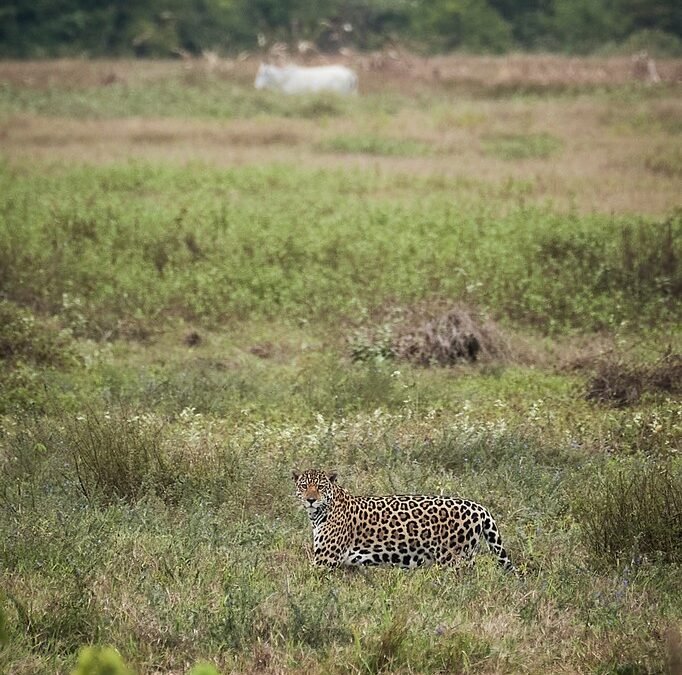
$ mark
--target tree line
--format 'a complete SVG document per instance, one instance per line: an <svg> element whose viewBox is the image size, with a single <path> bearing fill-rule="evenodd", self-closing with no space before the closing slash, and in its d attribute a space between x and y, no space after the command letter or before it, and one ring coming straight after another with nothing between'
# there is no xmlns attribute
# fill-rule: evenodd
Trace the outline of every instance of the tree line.
<svg viewBox="0 0 682 675"><path fill-rule="evenodd" d="M420 52L431 53L461 50L476 53L500 53L512 50L550 51L574 54L607 53L624 47L633 50L646 48L661 55L682 56L682 2L675 0L145 0L4 0L0 6L0 58L36 58L66 56L121 56L160 57L213 50L226 54L265 49L276 41L292 44L305 40L323 51L335 51L342 47L376 50L398 42Z"/></svg>

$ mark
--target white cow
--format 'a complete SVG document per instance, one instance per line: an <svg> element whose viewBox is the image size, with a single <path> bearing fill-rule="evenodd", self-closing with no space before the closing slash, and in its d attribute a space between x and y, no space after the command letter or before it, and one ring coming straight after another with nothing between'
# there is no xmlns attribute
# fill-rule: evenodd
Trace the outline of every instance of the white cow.
<svg viewBox="0 0 682 675"><path fill-rule="evenodd" d="M342 94L349 94L356 93L358 80L356 74L347 67L338 65L311 67L301 67L293 65L289 65L282 67L262 63L259 68L254 85L256 89L270 89L289 94L314 93L326 91Z"/></svg>

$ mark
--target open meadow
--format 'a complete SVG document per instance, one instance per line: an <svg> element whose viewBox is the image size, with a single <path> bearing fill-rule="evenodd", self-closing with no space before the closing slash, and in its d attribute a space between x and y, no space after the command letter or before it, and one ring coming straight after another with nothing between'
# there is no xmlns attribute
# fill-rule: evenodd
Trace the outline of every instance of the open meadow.
<svg viewBox="0 0 682 675"><path fill-rule="evenodd" d="M657 61L661 82L649 84L631 58L583 59L542 56L418 58L399 53L351 57L361 83L358 97L285 97L252 89L257 60L0 62L0 642L0 673L12 675L70 674L84 645L113 645L135 674L182 674L203 660L223 673L682 673L682 60ZM311 525L294 497L291 470L310 466L338 471L340 484L358 494L421 493L467 497L491 509L522 579L504 573L484 550L472 568L324 570L311 566Z"/></svg>

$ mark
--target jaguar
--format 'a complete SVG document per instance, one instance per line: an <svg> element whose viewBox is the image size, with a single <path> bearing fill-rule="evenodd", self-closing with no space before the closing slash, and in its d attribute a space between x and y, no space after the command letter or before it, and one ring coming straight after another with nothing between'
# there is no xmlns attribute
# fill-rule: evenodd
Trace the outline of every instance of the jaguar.
<svg viewBox="0 0 682 675"><path fill-rule="evenodd" d="M314 469L302 472L292 471L297 494L310 519L313 532L313 562L317 565L332 567L367 565L391 565L409 569L433 564L458 566L463 563L472 563L483 538L504 570L518 574L505 549L495 520L486 508L473 501L451 497L416 495L356 496L337 483L337 474Z"/></svg>

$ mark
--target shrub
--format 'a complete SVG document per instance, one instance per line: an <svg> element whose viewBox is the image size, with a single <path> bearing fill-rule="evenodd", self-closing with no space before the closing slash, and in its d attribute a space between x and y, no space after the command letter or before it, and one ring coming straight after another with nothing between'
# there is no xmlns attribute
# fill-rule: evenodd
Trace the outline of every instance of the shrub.
<svg viewBox="0 0 682 675"><path fill-rule="evenodd" d="M650 56L661 58L678 58L682 56L682 40L679 35L657 29L641 29L632 33L620 46L617 50L620 53L628 55L639 52L646 51Z"/></svg>
<svg viewBox="0 0 682 675"><path fill-rule="evenodd" d="M494 322L480 313L462 306L456 306L441 315L426 320L417 318L406 321L402 326L393 328L390 324L384 324L374 332L358 332L350 341L351 358L355 361L370 361L379 362L392 359L400 359L413 362L421 366L449 366L462 362L474 362L481 358L485 360L507 360L512 355L508 341Z"/></svg>
<svg viewBox="0 0 682 675"><path fill-rule="evenodd" d="M396 358L397 354L394 345L395 339L392 326L388 324L384 324L375 330L359 330L349 339L350 356L353 362L372 362L379 363Z"/></svg>
<svg viewBox="0 0 682 675"><path fill-rule="evenodd" d="M74 344L69 332L60 330L54 322L38 320L33 313L7 300L0 300L0 362L10 366L19 362L25 362L40 366L62 367L74 364L77 360Z"/></svg>
<svg viewBox="0 0 682 675"><path fill-rule="evenodd" d="M612 404L618 407L625 406L637 402L643 394L651 392L677 395L682 393L682 354L666 354L654 363L644 365L628 363L621 359L605 360L598 364L596 371L587 384L586 399Z"/></svg>
<svg viewBox="0 0 682 675"><path fill-rule="evenodd" d="M575 501L574 513L581 525L584 543L596 562L604 564L611 564L639 559L643 557L659 558L670 563L682 564L682 465L675 462L662 467L653 463L634 461L609 465L604 472L589 483Z"/></svg>
<svg viewBox="0 0 682 675"><path fill-rule="evenodd" d="M464 361L475 362L479 357L488 358L506 358L509 354L509 345L497 327L491 320L463 307L456 307L446 313L426 322L415 331L404 334L397 340L396 349L398 356L424 366L435 364L445 366Z"/></svg>
<svg viewBox="0 0 682 675"><path fill-rule="evenodd" d="M0 413L30 407L43 407L47 398L43 387L45 370L67 369L78 364L79 359L71 334L59 328L55 322L50 320L39 320L32 312L6 300L0 300Z"/></svg>

